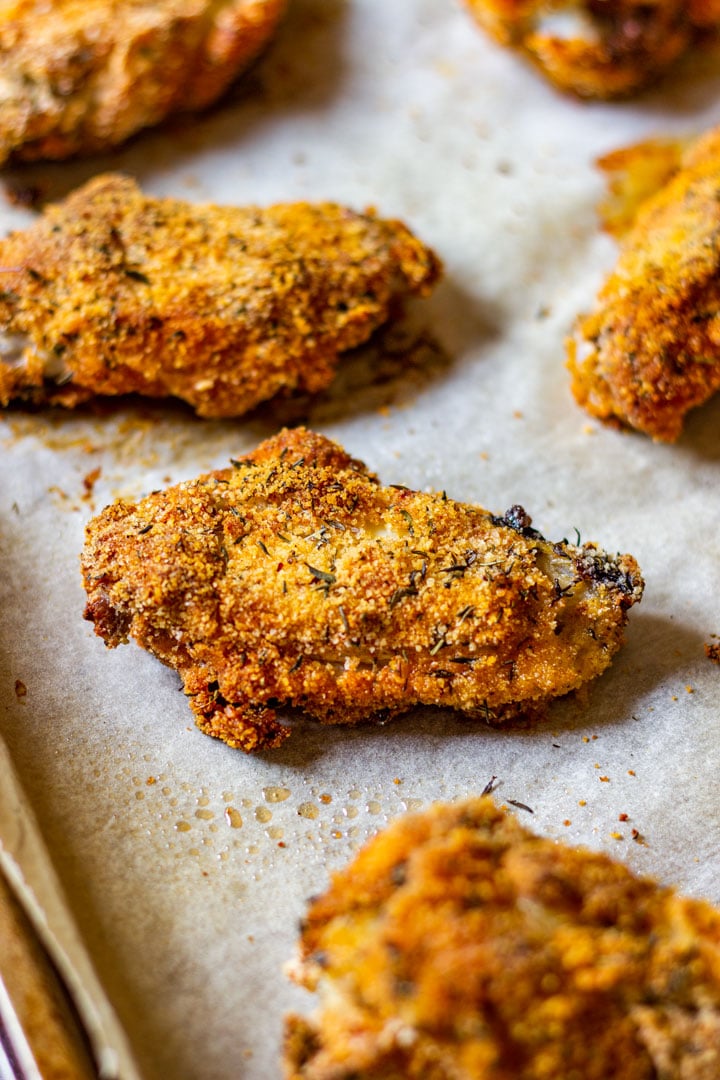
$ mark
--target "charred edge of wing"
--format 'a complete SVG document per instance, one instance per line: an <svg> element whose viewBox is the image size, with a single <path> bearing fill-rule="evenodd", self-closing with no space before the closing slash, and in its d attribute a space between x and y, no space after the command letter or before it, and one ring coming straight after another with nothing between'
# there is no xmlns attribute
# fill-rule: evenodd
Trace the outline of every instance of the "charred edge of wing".
<svg viewBox="0 0 720 1080"><path fill-rule="evenodd" d="M577 571L584 580L597 586L603 586L620 594L622 605L628 607L641 599L644 583L637 567L629 568L623 564L622 559L603 552L586 550L579 555L576 560Z"/></svg>
<svg viewBox="0 0 720 1080"><path fill-rule="evenodd" d="M532 527L532 518L521 505L515 504L508 509L503 516L491 515L492 524L497 527L508 527L528 539L544 539L539 531Z"/></svg>

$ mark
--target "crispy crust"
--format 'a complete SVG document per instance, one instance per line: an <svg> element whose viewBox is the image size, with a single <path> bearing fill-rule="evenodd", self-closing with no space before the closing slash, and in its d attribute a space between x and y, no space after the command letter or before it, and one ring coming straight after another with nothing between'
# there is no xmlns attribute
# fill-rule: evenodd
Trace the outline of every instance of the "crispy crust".
<svg viewBox="0 0 720 1080"><path fill-rule="evenodd" d="M533 61L557 88L584 98L617 98L634 93L660 76L685 52L700 40L717 33L720 26L720 6L716 0L699 0L689 4L681 0L520 0L466 0L478 22L500 43L515 48ZM552 31L563 16L577 20L579 33L575 36Z"/></svg>
<svg viewBox="0 0 720 1080"><path fill-rule="evenodd" d="M715 1080L720 1073L720 911L703 902L684 898L648 879L641 879L610 858L536 837L486 798L442 806L399 819L367 845L347 868L335 874L328 892L312 902L302 928L299 959L290 972L297 982L320 993L320 1011L311 1021L291 1016L286 1029L285 1077L289 1080L590 1080Z"/></svg>
<svg viewBox="0 0 720 1080"><path fill-rule="evenodd" d="M62 159L76 154L93 153L119 144L141 129L158 123L174 111L202 109L219 97L266 44L285 10L287 0L55 0L50 5L36 0L15 0L0 20L0 160Z"/></svg>
<svg viewBox="0 0 720 1080"><path fill-rule="evenodd" d="M397 487L382 487L366 468L324 437L299 429L280 433L228 468L147 497L138 504L117 503L89 522L83 565L88 617L111 648L132 638L179 672L200 728L246 751L279 744L289 732L276 718L276 708L296 705L323 722L344 724L398 714L417 704L447 706L491 722L535 711L604 671L620 645L627 609L642 596L642 578L631 556L609 557L592 545L549 544L533 530L522 508L514 507L502 520L477 507Z"/></svg>
<svg viewBox="0 0 720 1080"><path fill-rule="evenodd" d="M339 353L362 343L389 317L394 305L407 294L428 294L440 274L440 261L400 223L354 212L332 203L278 205L264 209L203 206L145 196L130 178L111 174L93 179L62 202L49 207L31 228L0 241L0 265L15 269L2 275L0 298L0 405L15 398L73 406L97 394L173 395L191 404L202 417L237 416L280 392L322 390L332 381Z"/></svg>
<svg viewBox="0 0 720 1080"><path fill-rule="evenodd" d="M679 437L687 411L707 401L720 387L720 290L718 270L720 263L720 127L693 144L677 169L660 189L641 202L633 224L623 239L617 266L600 291L594 313L579 318L568 349L573 391L578 402L599 418L623 423L662 441L672 442Z"/></svg>

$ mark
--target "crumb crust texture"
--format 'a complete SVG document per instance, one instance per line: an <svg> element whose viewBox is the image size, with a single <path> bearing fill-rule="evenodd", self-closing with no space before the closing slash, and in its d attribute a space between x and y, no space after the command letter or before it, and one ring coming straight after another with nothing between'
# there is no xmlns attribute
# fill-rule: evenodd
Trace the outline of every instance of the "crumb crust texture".
<svg viewBox="0 0 720 1080"><path fill-rule="evenodd" d="M515 49L534 63L558 89L586 99L611 99L631 96L663 75L684 55L708 40L716 41L720 25L720 4L715 0L655 0L649 3L633 0L470 0L465 1L479 24L498 42Z"/></svg>
<svg viewBox="0 0 720 1080"><path fill-rule="evenodd" d="M334 875L328 891L312 901L302 926L298 957L289 971L294 979L320 996L319 1010L310 1020L291 1015L286 1025L285 1080L608 1080L715 1080L720 1073L720 912L703 901L684 898L603 855L572 848L532 834L488 798L443 805L399 819L366 845L348 867Z"/></svg>
<svg viewBox="0 0 720 1080"><path fill-rule="evenodd" d="M522 507L512 507L502 519L479 507L397 486L386 487L334 442L304 429L284 430L226 468L133 503L114 503L88 524L83 562L88 618L111 648L132 639L179 672L199 727L246 751L280 744L290 731L277 717L277 709L297 707L321 722L340 724L386 719L417 705L446 706L493 724L516 714L536 715L554 698L574 690L606 669L621 643L628 608L641 598L643 580L633 557L608 555L594 545L549 544L533 529Z"/></svg>
<svg viewBox="0 0 720 1080"><path fill-rule="evenodd" d="M51 0L10 0L4 3L0 23L0 163L60 159L103 151L120 144L144 128L158 124L173 113L199 111L217 100L269 42L286 8L286 0Z"/></svg>
<svg viewBox="0 0 720 1080"><path fill-rule="evenodd" d="M0 264L13 270L2 275L0 298L0 405L14 400L75 406L97 395L135 394L181 398L204 417L236 417L275 395L324 390L333 379L340 353L365 342L408 294L427 295L440 275L440 261L401 223L359 213L333 203L298 203L242 208L194 205L180 200L146 197L131 178L109 173L93 179L62 202L50 206L32 227L0 241Z"/></svg>
<svg viewBox="0 0 720 1080"><path fill-rule="evenodd" d="M658 189L639 202L635 218L623 236L617 265L600 290L594 312L579 319L568 348L574 396L593 416L634 428L659 441L672 442L680 436L687 412L708 400L720 387L720 289L718 285L720 252L720 128L715 128L678 154L678 166ZM633 163L632 149L625 152L625 171L641 170L643 162ZM642 143L635 153L640 159L653 151Z"/></svg>

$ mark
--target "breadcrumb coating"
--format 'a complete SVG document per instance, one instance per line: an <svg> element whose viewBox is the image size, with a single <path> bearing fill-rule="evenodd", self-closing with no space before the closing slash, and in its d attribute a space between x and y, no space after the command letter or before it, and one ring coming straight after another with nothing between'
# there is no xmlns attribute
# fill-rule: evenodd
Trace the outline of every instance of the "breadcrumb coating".
<svg viewBox="0 0 720 1080"><path fill-rule="evenodd" d="M312 901L301 931L299 958L289 973L306 988L320 992L320 1009L313 1019L287 1018L284 1074L288 1080L630 1080L716 1080L720 1073L720 911L705 902L684 898L606 857L535 836L486 797L449 805L437 804L425 811L399 819L366 845L347 868L334 875L327 893Z"/></svg>
<svg viewBox="0 0 720 1080"><path fill-rule="evenodd" d="M680 436L687 411L707 401L720 387L720 200L720 128L714 129L691 145L684 155L677 147L678 167L671 169L673 146L667 147L667 171L660 189L640 200L633 224L623 237L616 267L599 292L594 313L580 317L568 347L574 397L594 416L633 427L657 440L671 442ZM641 143L634 155L631 149L609 158L610 170L619 175L622 161L630 177L642 175L642 158L647 155L662 169L662 152L653 158L653 147ZM632 180L625 187L632 192Z"/></svg>
<svg viewBox="0 0 720 1080"><path fill-rule="evenodd" d="M200 110L215 101L269 41L285 9L286 0L5 0L0 21L0 165L10 160L63 159L73 155L93 153L116 146L141 129L155 125L174 112Z"/></svg>
<svg viewBox="0 0 720 1080"><path fill-rule="evenodd" d="M235 417L280 393L320 391L332 381L340 353L361 344L391 316L394 307L409 294L427 295L440 275L440 261L399 222L357 213L333 203L297 203L267 207L220 207L145 196L130 177L109 174L94 179L60 203L49 206L33 226L0 241L0 358L0 406L14 399L74 406L96 395L141 394L156 397L170 395L186 401L203 417Z"/></svg>
<svg viewBox="0 0 720 1080"><path fill-rule="evenodd" d="M110 648L131 638L179 672L196 719L202 730L246 751L277 745L290 733L275 711L295 705L324 723L345 724L390 717L417 705L447 706L492 723L522 712L530 715L604 671L621 643L627 609L641 598L643 584L635 559L626 555L613 558L589 543L581 547L544 541L520 506L499 518L476 506L396 486L385 487L336 443L303 429L285 430L227 468L148 496L138 503L115 503L88 524L83 562L88 617Z"/></svg>
<svg viewBox="0 0 720 1080"><path fill-rule="evenodd" d="M514 48L534 62L555 86L583 98L606 99L631 95L659 77L686 52L708 37L716 37L720 26L720 3L716 0L609 0L467 0L468 6L479 23L500 43Z"/></svg>

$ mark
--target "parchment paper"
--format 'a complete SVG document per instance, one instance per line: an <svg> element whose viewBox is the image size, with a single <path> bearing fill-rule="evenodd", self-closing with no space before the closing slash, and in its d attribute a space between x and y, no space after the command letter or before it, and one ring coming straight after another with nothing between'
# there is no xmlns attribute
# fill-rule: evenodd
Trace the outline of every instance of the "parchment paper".
<svg viewBox="0 0 720 1080"><path fill-rule="evenodd" d="M114 157L22 171L11 179L58 197L102 169L126 169L150 192L237 204L326 197L404 219L443 256L448 275L431 301L416 304L394 336L348 362L334 392L321 401L228 423L205 423L172 405L116 405L72 413L8 411L0 423L0 661L1 727L95 964L148 1080L273 1080L278 1077L282 1014L312 1007L311 998L283 978L305 902L369 835L405 809L476 792L495 774L498 800L517 799L535 812L516 811L543 834L604 850L688 892L719 901L717 778L720 762L716 701L719 671L702 650L720 631L718 612L720 399L696 412L679 444L669 447L600 426L573 403L564 366L563 339L578 311L587 310L616 250L597 230L595 208L603 186L592 160L605 151L655 133L699 131L720 120L720 78L701 57L635 104L589 105L561 97L517 58L488 42L459 3L436 0L295 0L279 40L229 101L205 118L147 135ZM417 712L391 725L347 731L300 723L285 749L248 759L196 731L176 676L133 645L109 653L81 617L84 600L77 569L83 526L92 512L121 494L134 496L224 464L289 421L302 419L340 441L388 482L439 490L500 512L520 502L547 536L594 539L610 550L633 552L647 576L646 597L631 614L626 647L585 700L560 702L539 728L492 731L447 713ZM0 228L20 227L31 212L2 204Z"/></svg>

